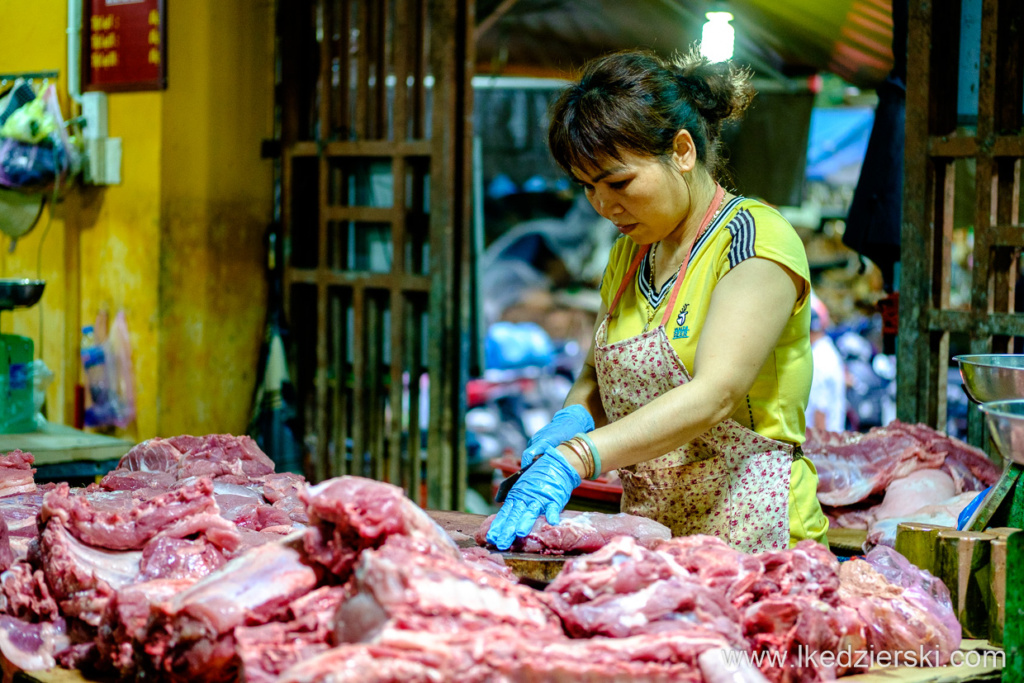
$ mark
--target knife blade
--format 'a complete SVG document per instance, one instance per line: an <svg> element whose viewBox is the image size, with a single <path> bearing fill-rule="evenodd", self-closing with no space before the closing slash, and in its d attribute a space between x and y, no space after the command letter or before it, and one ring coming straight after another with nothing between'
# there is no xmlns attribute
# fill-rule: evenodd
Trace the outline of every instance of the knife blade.
<svg viewBox="0 0 1024 683"><path fill-rule="evenodd" d="M499 484L495 497L495 502L500 503L504 502L510 490L523 473L532 466L533 462L530 463L505 479Z"/></svg>

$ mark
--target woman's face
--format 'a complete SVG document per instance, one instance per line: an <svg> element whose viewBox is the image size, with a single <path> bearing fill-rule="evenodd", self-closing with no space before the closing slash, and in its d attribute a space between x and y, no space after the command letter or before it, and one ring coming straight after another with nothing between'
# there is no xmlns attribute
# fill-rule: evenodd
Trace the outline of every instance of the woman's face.
<svg viewBox="0 0 1024 683"><path fill-rule="evenodd" d="M575 171L574 176L583 187L588 199L598 213L614 223L621 232L640 245L649 244L662 240L680 226L689 211L689 193L682 174L671 157L667 163L653 157L642 157L624 151L621 160L604 159L599 166Z"/></svg>

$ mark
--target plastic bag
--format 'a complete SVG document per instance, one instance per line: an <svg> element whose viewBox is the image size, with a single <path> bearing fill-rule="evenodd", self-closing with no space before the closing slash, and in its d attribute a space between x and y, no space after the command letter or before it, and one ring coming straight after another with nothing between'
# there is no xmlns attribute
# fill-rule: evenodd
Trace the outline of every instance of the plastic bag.
<svg viewBox="0 0 1024 683"><path fill-rule="evenodd" d="M35 99L19 108L9 116L0 129L0 186L31 192L47 191L64 182L70 173L75 172L80 164L77 151L72 144L64 125L54 86L50 85Z"/></svg>
<svg viewBox="0 0 1024 683"><path fill-rule="evenodd" d="M81 353L86 372L88 394L91 400L84 413L84 424L88 427L115 426L124 429L134 421L136 413L133 367L131 357L131 344L124 310L118 312L106 338L94 346L83 345ZM95 329L102 330L106 317L104 312L97 316Z"/></svg>
<svg viewBox="0 0 1024 683"><path fill-rule="evenodd" d="M0 136L12 139L33 145L38 145L55 132L58 124L54 117L48 110L44 96L40 96L20 107L8 118L0 129Z"/></svg>

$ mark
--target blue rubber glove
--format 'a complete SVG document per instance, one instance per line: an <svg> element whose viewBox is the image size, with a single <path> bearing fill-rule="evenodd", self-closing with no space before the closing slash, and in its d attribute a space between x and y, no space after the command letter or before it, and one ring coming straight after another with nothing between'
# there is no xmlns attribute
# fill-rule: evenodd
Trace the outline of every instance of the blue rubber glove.
<svg viewBox="0 0 1024 683"><path fill-rule="evenodd" d="M553 448L582 432L586 433L594 430L595 426L593 418L587 410L581 404L573 404L556 412L549 423L536 432L529 441L521 457L520 467L525 467L549 448Z"/></svg>
<svg viewBox="0 0 1024 683"><path fill-rule="evenodd" d="M555 447L550 447L521 476L509 492L504 503L490 527L485 540L500 550L507 550L512 544L516 537L527 537L538 518L543 512L549 524L556 525L560 522L560 513L568 502L573 490L581 484L580 476Z"/></svg>
<svg viewBox="0 0 1024 683"><path fill-rule="evenodd" d="M974 513L981 504L992 487L990 486L979 493L958 516L958 521L957 530L964 530Z"/></svg>

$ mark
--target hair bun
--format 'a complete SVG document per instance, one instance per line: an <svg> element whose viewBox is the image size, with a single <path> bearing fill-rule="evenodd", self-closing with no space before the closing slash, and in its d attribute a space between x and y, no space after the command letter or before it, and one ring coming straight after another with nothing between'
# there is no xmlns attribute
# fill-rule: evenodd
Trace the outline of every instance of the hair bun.
<svg viewBox="0 0 1024 683"><path fill-rule="evenodd" d="M681 85L686 91L694 106L698 108L709 124L717 130L723 121L739 119L749 106L755 94L751 81L751 72L747 68L735 66L732 62L712 62L702 55L695 44L686 55L675 55L672 61L672 66Z"/></svg>

